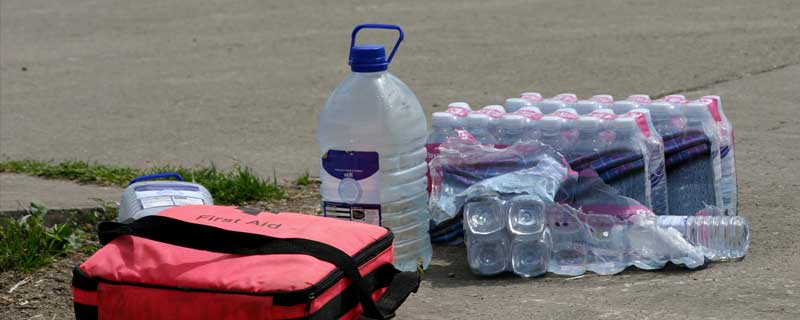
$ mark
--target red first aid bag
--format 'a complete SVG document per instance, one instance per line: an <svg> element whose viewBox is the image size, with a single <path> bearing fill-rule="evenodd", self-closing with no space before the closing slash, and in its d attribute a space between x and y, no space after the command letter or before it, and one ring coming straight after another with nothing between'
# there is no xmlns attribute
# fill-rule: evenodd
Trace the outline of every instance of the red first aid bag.
<svg viewBox="0 0 800 320"><path fill-rule="evenodd" d="M76 319L352 319L361 318L390 319L394 312L419 285L418 273L397 271L393 266L393 234L385 228L366 224L293 213L273 213L238 207L194 205L172 208L127 224L105 222L98 225L100 241L104 246L73 271L73 295Z"/></svg>

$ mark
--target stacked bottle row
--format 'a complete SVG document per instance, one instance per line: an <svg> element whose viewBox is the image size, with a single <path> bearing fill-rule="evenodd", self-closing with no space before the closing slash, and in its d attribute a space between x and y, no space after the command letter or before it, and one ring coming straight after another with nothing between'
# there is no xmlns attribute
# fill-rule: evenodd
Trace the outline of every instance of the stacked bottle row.
<svg viewBox="0 0 800 320"><path fill-rule="evenodd" d="M674 95L653 101L645 95L633 95L622 101L616 101L609 95L597 95L587 100L580 100L573 94L561 94L549 99L543 99L540 93L528 92L517 98L507 99L504 105L492 105L473 111L467 103L461 102L450 103L447 112L433 113L433 131L428 140L428 158L435 156L438 145L462 130L470 133L473 138L483 144L501 148L518 142L535 140L550 145L565 156L575 171L592 169L623 195L635 199L659 215L692 215L710 204L725 209L727 215L735 215L737 206L736 183L733 149L733 130L722 110L719 96L709 96L689 102L684 96Z"/></svg>
<svg viewBox="0 0 800 320"><path fill-rule="evenodd" d="M603 275L617 274L630 266L648 270L663 268L667 261L694 269L701 266L707 261L734 260L743 258L748 251L750 234L748 221L744 217L732 216L662 216L640 215L624 220L609 215L585 214L566 205L555 203L546 203L530 195L476 197L468 201L464 208L465 239L469 266L474 273L480 275L494 275L508 271L524 277L538 276L549 272L561 275L577 276L588 271Z"/></svg>

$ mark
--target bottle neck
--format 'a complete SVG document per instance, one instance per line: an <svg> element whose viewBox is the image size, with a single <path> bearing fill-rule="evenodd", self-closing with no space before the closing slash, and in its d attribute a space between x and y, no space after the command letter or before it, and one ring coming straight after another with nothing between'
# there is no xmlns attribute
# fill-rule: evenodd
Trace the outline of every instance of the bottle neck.
<svg viewBox="0 0 800 320"><path fill-rule="evenodd" d="M388 70L381 70L383 71L367 72L362 72L352 71L353 75L358 77L373 78L378 78L388 73Z"/></svg>

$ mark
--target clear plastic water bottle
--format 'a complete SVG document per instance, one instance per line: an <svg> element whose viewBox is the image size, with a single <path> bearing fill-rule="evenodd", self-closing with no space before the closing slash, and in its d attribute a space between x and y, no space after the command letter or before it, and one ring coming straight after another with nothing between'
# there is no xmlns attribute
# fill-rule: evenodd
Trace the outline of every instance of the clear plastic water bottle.
<svg viewBox="0 0 800 320"><path fill-rule="evenodd" d="M662 98L663 101L674 104L683 104L687 103L687 98L683 95L679 95L675 94L677 95L668 95Z"/></svg>
<svg viewBox="0 0 800 320"><path fill-rule="evenodd" d="M706 257L713 261L722 260L736 260L745 257L749 248L750 236L749 221L741 216L657 216L657 224L663 228L672 228L680 232L689 243L702 247Z"/></svg>
<svg viewBox="0 0 800 320"><path fill-rule="evenodd" d="M471 106L466 102L453 102L449 104L448 103L448 107L447 112L448 112L460 117L466 117L472 110Z"/></svg>
<svg viewBox="0 0 800 320"><path fill-rule="evenodd" d="M480 275L494 275L506 271L508 251L508 243L507 234L500 232L486 235L474 234L467 232L465 236L466 245L469 246L468 253L468 259L469 265L473 272Z"/></svg>
<svg viewBox="0 0 800 320"><path fill-rule="evenodd" d="M565 211L563 207L557 206L549 206L547 216L548 225L552 242L552 251L548 267L548 271L561 275L578 276L586 272L588 247L588 233L585 229L584 225L573 212Z"/></svg>
<svg viewBox="0 0 800 320"><path fill-rule="evenodd" d="M544 144L549 145L563 154L567 148L566 141L561 133L563 120L559 117L555 116L545 116L540 118L538 123L540 132L540 137L539 141Z"/></svg>
<svg viewBox="0 0 800 320"><path fill-rule="evenodd" d="M620 115L624 114L634 109L635 109L639 108L639 104L633 101L629 101L625 100L627 101L618 101L613 103L610 108L614 111L615 114Z"/></svg>
<svg viewBox="0 0 800 320"><path fill-rule="evenodd" d="M628 96L626 100L629 101L635 102L639 104L648 104L652 102L650 96L645 94L636 94Z"/></svg>
<svg viewBox="0 0 800 320"><path fill-rule="evenodd" d="M593 117L597 118L601 120L600 125L600 129L598 138L604 146L603 150L605 150L614 142L614 138L615 134L612 126L613 120L617 118L613 110L604 108L595 111L585 116Z"/></svg>
<svg viewBox="0 0 800 320"><path fill-rule="evenodd" d="M552 240L550 236L549 230L545 230L539 235L512 235L510 252L511 260L511 270L516 274L525 277L533 277L542 275L546 273L552 250Z"/></svg>
<svg viewBox="0 0 800 320"><path fill-rule="evenodd" d="M613 96L608 94L599 94L591 97L590 100L595 101L599 103L605 108L609 108L614 102L615 101Z"/></svg>
<svg viewBox="0 0 800 320"><path fill-rule="evenodd" d="M539 108L535 106L528 106L521 108L514 113L525 115L523 114L525 113L536 113L540 115L544 115L543 114Z"/></svg>
<svg viewBox="0 0 800 320"><path fill-rule="evenodd" d="M453 114L456 118L456 128L461 129L466 129L466 117L470 114L472 110L469 104L465 102L453 102L448 105L447 112Z"/></svg>
<svg viewBox="0 0 800 320"><path fill-rule="evenodd" d="M510 98L505 100L504 107L506 112L511 113L515 112L523 107L534 106L534 105L531 101L521 98Z"/></svg>
<svg viewBox="0 0 800 320"><path fill-rule="evenodd" d="M594 154L598 154L604 151L607 145L600 140L599 136L601 120L599 118L582 116L575 121L575 126L578 131L578 138L576 143L573 147L570 154L570 159L587 156Z"/></svg>
<svg viewBox="0 0 800 320"><path fill-rule="evenodd" d="M502 117L502 115L506 113L506 109L501 105L488 105L483 107L480 111L494 117L498 118Z"/></svg>
<svg viewBox="0 0 800 320"><path fill-rule="evenodd" d="M497 144L504 146L510 146L523 140L524 131L526 122L526 118L520 115L511 114L507 114L498 121L497 130Z"/></svg>
<svg viewBox="0 0 800 320"><path fill-rule="evenodd" d="M602 275L609 275L621 272L630 264L626 257L626 245L625 226L615 217L607 215L603 215L589 214L584 217L585 224L588 228L590 251L589 257L587 257L587 270Z"/></svg>
<svg viewBox="0 0 800 320"><path fill-rule="evenodd" d="M574 121L578 119L578 115L574 108L561 108L550 114L556 116L562 119L561 133L564 140L564 145L562 148L562 152L566 154L570 153L569 149L571 149L577 141L578 137L578 131L574 125Z"/></svg>
<svg viewBox="0 0 800 320"><path fill-rule="evenodd" d="M490 122L492 118L486 114L478 113L471 113L467 118L467 130L476 140L482 144L487 145L495 145L497 142L493 134L489 130Z"/></svg>
<svg viewBox="0 0 800 320"><path fill-rule="evenodd" d="M733 126L726 116L723 109L720 96L706 96L702 98L713 100L708 104L709 110L717 123L720 137L721 186L723 205L728 215L738 215L738 192L736 171L735 164L735 147L734 142L735 142Z"/></svg>
<svg viewBox="0 0 800 320"><path fill-rule="evenodd" d="M577 113L581 115L585 115L602 108L601 104L599 102L591 100L580 100L575 103L573 107L577 112Z"/></svg>
<svg viewBox="0 0 800 320"><path fill-rule="evenodd" d="M649 172L646 165L645 156L644 138L641 134L635 120L631 118L619 117L613 121L615 136L614 142L608 149L616 151L618 156L628 154L638 157L638 161L642 162L641 168L620 176L615 177L610 181L606 181L610 185L616 188L621 195L628 197L637 201L648 208L652 208L651 187L649 179Z"/></svg>
<svg viewBox="0 0 800 320"><path fill-rule="evenodd" d="M488 127L489 132L493 135L497 136L497 132L498 128L497 125L499 121L506 113L505 108L501 105L489 105L482 108L477 112L485 114L490 117L490 121Z"/></svg>
<svg viewBox="0 0 800 320"><path fill-rule="evenodd" d="M506 270L508 258L508 236L504 231L506 225L504 211L499 202L492 198L487 198L467 203L464 208L465 234L465 240L468 247L468 260L470 267L476 274L485 275L492 275L501 273Z"/></svg>
<svg viewBox="0 0 800 320"><path fill-rule="evenodd" d="M456 136L455 128L457 130L457 117L451 113L445 112L434 112L432 115L432 123L431 132L427 140L427 144L440 144L446 141L447 138Z"/></svg>
<svg viewBox="0 0 800 320"><path fill-rule="evenodd" d="M526 119L522 141L529 141L538 140L540 136L540 132L538 128L538 121L543 115L537 107L533 106L527 106L518 110L513 114L521 115Z"/></svg>
<svg viewBox="0 0 800 320"><path fill-rule="evenodd" d="M430 163L439 153L439 145L445 142L448 138L457 136L456 130L460 124L457 116L449 112L434 112L432 115L432 127L425 146L427 151L426 163ZM429 169L427 174L428 180L428 193L430 194L433 181Z"/></svg>
<svg viewBox="0 0 800 320"><path fill-rule="evenodd" d="M566 107L572 107L578 100L578 98L576 94L572 93L561 93L551 98L557 100L564 102Z"/></svg>
<svg viewBox="0 0 800 320"><path fill-rule="evenodd" d="M508 227L511 239L510 257L511 261L511 271L518 275L525 277L539 276L547 272L547 265L549 261L552 244L547 226L546 211L546 206L542 201L535 197L527 195L519 195L508 201Z"/></svg>
<svg viewBox="0 0 800 320"><path fill-rule="evenodd" d="M525 99L533 103L537 103L543 100L543 97L541 93L537 92L525 92L521 94L520 93L520 98Z"/></svg>
<svg viewBox="0 0 800 320"><path fill-rule="evenodd" d="M209 191L202 185L191 182L185 182L180 174L174 173L160 173L141 176L131 180L127 188L123 191L117 221L123 223L129 223L146 216L155 215L162 211L172 207L184 205L213 205L213 199ZM160 179L173 178L179 181L167 181Z"/></svg>
<svg viewBox="0 0 800 320"><path fill-rule="evenodd" d="M427 124L422 107L413 92L400 80L387 71L403 37L401 27L394 25L365 24L357 26L352 32L349 62L352 72L331 94L319 118L318 140L320 145L322 168L320 173L323 215L347 220L365 222L387 227L395 233L395 264L400 270L411 271L417 269L420 260L425 268L431 260L432 250L428 233L430 215L427 208L426 148ZM370 44L355 45L357 33L364 28L393 29L399 31L399 38L388 58L382 45Z"/></svg>
<svg viewBox="0 0 800 320"><path fill-rule="evenodd" d="M535 105L545 114L549 114L556 111L556 110L561 109L566 107L566 105L563 101L555 99L544 99Z"/></svg>
<svg viewBox="0 0 800 320"><path fill-rule="evenodd" d="M659 134L666 139L673 137L679 134L684 130L686 119L682 112L671 103L657 101L649 104L641 106L651 111L652 120Z"/></svg>
<svg viewBox="0 0 800 320"><path fill-rule="evenodd" d="M707 108L707 101L697 101L688 103L681 108L686 116L686 133L703 133L708 139L708 151L701 156L683 163L674 175L676 179L669 179L670 184L674 181L681 187L681 193L682 210L676 210L674 214L692 214L703 209L707 205L712 205L724 208L721 190L721 166L719 152L719 138L716 124Z"/></svg>
<svg viewBox="0 0 800 320"><path fill-rule="evenodd" d="M669 215L669 209L668 192L663 139L655 128L650 111L649 109L640 108L634 109L622 116L629 117L639 121L643 118L646 123L647 134L645 138L646 155L648 159L648 170L651 172L649 177L651 184L652 194L653 212L658 215Z"/></svg>

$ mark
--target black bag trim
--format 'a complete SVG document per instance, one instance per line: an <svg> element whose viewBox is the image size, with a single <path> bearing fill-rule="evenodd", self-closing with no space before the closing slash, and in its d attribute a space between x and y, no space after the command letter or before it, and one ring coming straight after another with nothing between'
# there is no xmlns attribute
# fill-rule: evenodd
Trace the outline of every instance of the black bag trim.
<svg viewBox="0 0 800 320"><path fill-rule="evenodd" d="M72 286L78 289L88 291L96 291L99 281L92 278L83 272L80 268L76 266L73 270Z"/></svg>
<svg viewBox="0 0 800 320"><path fill-rule="evenodd" d="M77 266L73 271L73 284L77 289L96 291L98 283L105 283L113 285L122 285L165 290L247 295L256 296L269 296L262 293L258 293L226 290L202 289L163 286L159 285L113 281L102 279L89 279ZM350 284L347 288L334 297L315 313L299 319L324 319L339 318L358 304L358 289L354 284ZM373 292L379 289L389 287L395 280L408 281L410 273L402 273L398 271L389 263L374 270L362 278L368 283L369 290ZM97 306L86 305L75 303L76 315L76 320L97 319ZM309 309L311 301L307 300L297 303L287 300L280 295L274 295L273 300L273 305L290 306L295 306L299 304L308 304ZM394 307L394 309L383 309L387 310L395 310L400 304L395 306L382 301L389 300L393 301L397 299L391 294L399 290L388 290L378 302L380 308ZM402 285L412 285L417 279Z"/></svg>
<svg viewBox="0 0 800 320"><path fill-rule="evenodd" d="M76 320L97 320L99 316L98 306L94 305L83 305L85 304L74 303L74 307L75 317Z"/></svg>
<svg viewBox="0 0 800 320"><path fill-rule="evenodd" d="M352 257L337 248L325 243L301 238L276 238L265 235L232 231L207 225L195 224L176 219L160 216L148 216L135 221L129 224L123 224L112 222L103 222L98 227L98 234L101 244L106 244L121 235L130 235L183 247L220 253L250 255L261 254L305 254L330 263L350 278L357 289L357 300L361 305L365 316L377 319L388 319L394 317L393 310L380 310L368 290L367 285L363 280L358 267L365 262L357 261ZM394 236L390 231L382 239L386 238L390 240L387 247L391 245ZM193 237L201 233L204 237Z"/></svg>

